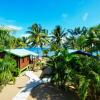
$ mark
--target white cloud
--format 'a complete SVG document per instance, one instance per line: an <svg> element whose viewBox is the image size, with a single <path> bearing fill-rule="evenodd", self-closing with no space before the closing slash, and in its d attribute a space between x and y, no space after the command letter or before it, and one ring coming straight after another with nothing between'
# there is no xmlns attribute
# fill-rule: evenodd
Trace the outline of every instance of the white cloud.
<svg viewBox="0 0 100 100"><path fill-rule="evenodd" d="M0 28L11 30L16 31L22 30L22 27L14 25L16 24L16 21L14 20L9 19L1 17L0 18Z"/></svg>
<svg viewBox="0 0 100 100"><path fill-rule="evenodd" d="M90 14L86 12L86 14L85 12L82 18L83 21L86 21L89 15Z"/></svg>
<svg viewBox="0 0 100 100"><path fill-rule="evenodd" d="M8 25L7 27L13 30L14 30L18 31L24 29L22 27L13 25Z"/></svg>
<svg viewBox="0 0 100 100"><path fill-rule="evenodd" d="M0 28L9 30L10 31L18 31L22 30L22 27L13 25L1 25Z"/></svg>

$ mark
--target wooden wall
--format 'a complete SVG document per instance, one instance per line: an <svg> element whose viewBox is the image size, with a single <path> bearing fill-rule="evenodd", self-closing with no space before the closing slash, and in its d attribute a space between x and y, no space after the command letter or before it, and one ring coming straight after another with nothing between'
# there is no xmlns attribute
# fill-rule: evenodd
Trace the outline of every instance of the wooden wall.
<svg viewBox="0 0 100 100"><path fill-rule="evenodd" d="M19 58L19 65L20 69L22 69L26 67L28 64L29 66L30 60L30 56L26 56L26 57Z"/></svg>

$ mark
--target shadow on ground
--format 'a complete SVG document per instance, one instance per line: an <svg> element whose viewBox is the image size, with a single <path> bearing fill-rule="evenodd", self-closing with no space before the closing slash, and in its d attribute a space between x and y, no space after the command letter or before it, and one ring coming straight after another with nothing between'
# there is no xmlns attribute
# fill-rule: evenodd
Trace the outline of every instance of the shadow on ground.
<svg viewBox="0 0 100 100"><path fill-rule="evenodd" d="M24 92L29 91L33 88L39 86L37 85L41 84L41 83L40 79L39 81L32 80L23 87L19 87L17 88L22 88L24 89L20 92Z"/></svg>
<svg viewBox="0 0 100 100"><path fill-rule="evenodd" d="M50 84L42 84L38 86L32 90L30 95L28 99L26 100L79 100L77 96L75 95L76 94L70 91L66 91L66 92L59 89L58 89Z"/></svg>

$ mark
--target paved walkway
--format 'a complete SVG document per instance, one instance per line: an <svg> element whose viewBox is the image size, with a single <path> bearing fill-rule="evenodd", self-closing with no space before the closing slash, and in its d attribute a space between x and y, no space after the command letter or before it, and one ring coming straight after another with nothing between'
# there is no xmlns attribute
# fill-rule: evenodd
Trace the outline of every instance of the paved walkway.
<svg viewBox="0 0 100 100"><path fill-rule="evenodd" d="M22 88L18 93L12 100L26 100L29 95L30 94L32 89L38 85L42 83L46 83L47 82L51 80L49 80L46 78L45 78L42 80L40 80L38 76L37 76L31 71L27 71L26 70L25 75L29 77L30 80L29 80L25 86L25 87Z"/></svg>

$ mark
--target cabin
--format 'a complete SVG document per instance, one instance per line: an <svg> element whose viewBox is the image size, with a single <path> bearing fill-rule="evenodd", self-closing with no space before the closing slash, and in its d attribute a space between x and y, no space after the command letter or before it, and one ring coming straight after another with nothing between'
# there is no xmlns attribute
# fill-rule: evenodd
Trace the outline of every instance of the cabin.
<svg viewBox="0 0 100 100"><path fill-rule="evenodd" d="M20 69L25 69L29 64L33 63L34 58L35 58L39 55L35 53L25 49L6 49L8 50L4 50L3 52L0 52L0 58L2 58L6 55L4 54L9 54L7 53L11 54L16 61L17 65Z"/></svg>

